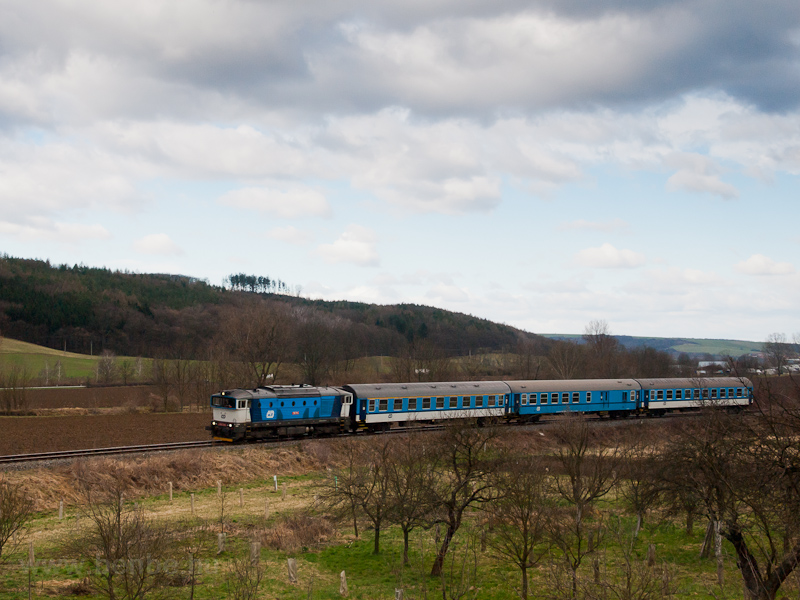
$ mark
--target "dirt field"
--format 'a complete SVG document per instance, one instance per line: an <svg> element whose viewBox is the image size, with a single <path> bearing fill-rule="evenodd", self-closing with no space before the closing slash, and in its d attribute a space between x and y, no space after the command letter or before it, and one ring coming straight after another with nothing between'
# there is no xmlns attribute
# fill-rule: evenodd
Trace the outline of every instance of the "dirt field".
<svg viewBox="0 0 800 600"><path fill-rule="evenodd" d="M164 402L158 398L155 386L143 386L123 386L107 387L30 389L26 390L26 408L33 409L49 409L78 407L89 409L115 407L140 407L147 406L153 403L160 404Z"/></svg>
<svg viewBox="0 0 800 600"><path fill-rule="evenodd" d="M100 415L43 417L0 417L0 455L80 449L167 442L189 441L210 439L210 434L203 429L210 421L211 413L157 413L151 414L124 413Z"/></svg>

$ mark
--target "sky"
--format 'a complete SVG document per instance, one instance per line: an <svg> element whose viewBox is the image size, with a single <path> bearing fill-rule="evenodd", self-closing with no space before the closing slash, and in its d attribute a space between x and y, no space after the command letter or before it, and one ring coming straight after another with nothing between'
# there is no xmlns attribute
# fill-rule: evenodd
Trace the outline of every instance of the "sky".
<svg viewBox="0 0 800 600"><path fill-rule="evenodd" d="M227 275L240 272L279 278L310 298L431 305L505 323L536 333L581 333L591 320L607 321L611 334L763 340L772 333L800 333L800 4L795 0L652 0L647 2L570 0L384 0L195 0L115 2L104 0L2 0L0 4L0 254L122 270L190 275L220 286Z"/></svg>

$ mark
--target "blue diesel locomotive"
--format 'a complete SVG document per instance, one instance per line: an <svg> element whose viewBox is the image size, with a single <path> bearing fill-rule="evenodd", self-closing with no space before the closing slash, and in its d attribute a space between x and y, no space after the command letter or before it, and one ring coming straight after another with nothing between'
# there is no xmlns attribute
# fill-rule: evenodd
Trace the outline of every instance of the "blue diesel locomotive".
<svg viewBox="0 0 800 600"><path fill-rule="evenodd" d="M717 406L739 411L753 402L753 385L747 378L718 377L711 378L616 379L440 382L421 383L351 384L340 387L286 386L275 385L250 389L226 390L212 396L213 420L209 428L214 439L232 442L306 435L328 435L341 432L382 431L390 427L457 419L475 419L481 422L537 422L541 416L575 412L615 417L638 415L659 416L672 411L696 410L704 406Z"/></svg>

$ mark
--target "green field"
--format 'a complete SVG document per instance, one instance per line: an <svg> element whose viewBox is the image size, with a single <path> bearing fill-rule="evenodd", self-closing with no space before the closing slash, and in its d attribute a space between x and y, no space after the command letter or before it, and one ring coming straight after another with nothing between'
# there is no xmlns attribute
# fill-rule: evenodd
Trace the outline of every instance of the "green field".
<svg viewBox="0 0 800 600"><path fill-rule="evenodd" d="M0 370L17 369L28 377L37 379L42 384L52 384L81 383L96 377L98 363L102 357L65 352L9 338L0 338ZM114 362L118 365L127 360L131 365L140 359L130 357L114 357ZM151 360L143 358L145 371Z"/></svg>

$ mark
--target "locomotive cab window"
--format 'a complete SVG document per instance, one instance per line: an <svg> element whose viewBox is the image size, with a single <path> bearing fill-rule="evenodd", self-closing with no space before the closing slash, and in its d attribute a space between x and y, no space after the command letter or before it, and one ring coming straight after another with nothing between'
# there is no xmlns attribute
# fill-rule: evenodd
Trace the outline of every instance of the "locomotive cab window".
<svg viewBox="0 0 800 600"><path fill-rule="evenodd" d="M234 398L223 396L212 396L212 406L223 408L235 408L235 404L236 400Z"/></svg>

